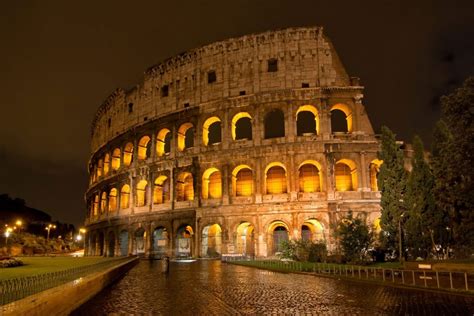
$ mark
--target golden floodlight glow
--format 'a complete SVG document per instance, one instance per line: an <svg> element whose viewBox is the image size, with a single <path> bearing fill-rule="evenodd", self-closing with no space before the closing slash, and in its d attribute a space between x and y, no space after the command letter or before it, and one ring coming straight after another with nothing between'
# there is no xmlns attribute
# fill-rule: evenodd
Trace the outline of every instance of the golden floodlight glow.
<svg viewBox="0 0 474 316"><path fill-rule="evenodd" d="M107 153L104 158L104 165L103 167L104 175L107 175L109 173L110 167L110 157L109 153Z"/></svg>
<svg viewBox="0 0 474 316"><path fill-rule="evenodd" d="M155 204L161 204L166 202L170 200L169 191L169 184L168 177L164 175L160 175L162 176L157 177L154 183L153 202Z"/></svg>
<svg viewBox="0 0 474 316"><path fill-rule="evenodd" d="M209 127L213 124L219 122L221 122L220 118L216 117L218 116L214 116L209 118L204 122L203 127L203 143L206 147L209 143Z"/></svg>
<svg viewBox="0 0 474 316"><path fill-rule="evenodd" d="M232 181L233 195L238 196L251 196L253 193L253 173L251 168L247 165L238 165L232 172Z"/></svg>
<svg viewBox="0 0 474 316"><path fill-rule="evenodd" d="M222 182L221 175L220 171L216 168L209 168L203 173L202 182L202 197L205 199L212 199L221 198L222 194Z"/></svg>
<svg viewBox="0 0 474 316"><path fill-rule="evenodd" d="M314 116L316 129L315 132L318 136L320 132L319 121L319 113L316 107L312 105L304 105L299 107L296 113L296 119L298 119L298 114L302 112L311 112Z"/></svg>
<svg viewBox="0 0 474 316"><path fill-rule="evenodd" d="M124 209L129 208L130 191L130 187L128 184L124 184L121 189L120 204L121 209Z"/></svg>
<svg viewBox="0 0 474 316"><path fill-rule="evenodd" d="M335 173L336 191L353 191L357 190L357 173L356 164L352 160L346 159L342 159L336 162L335 169Z"/></svg>
<svg viewBox="0 0 474 316"><path fill-rule="evenodd" d="M139 160L146 160L148 152L147 151L149 143L151 139L149 136L145 135L139 140L138 145L138 151L137 156Z"/></svg>
<svg viewBox="0 0 474 316"><path fill-rule="evenodd" d="M165 143L166 137L171 131L165 127L158 132L157 137L156 148L158 157L159 156L163 156L165 153Z"/></svg>
<svg viewBox="0 0 474 316"><path fill-rule="evenodd" d="M145 206L146 204L146 190L148 182L145 180L140 180L136 186L136 197L137 199L136 204L138 207Z"/></svg>
<svg viewBox="0 0 474 316"><path fill-rule="evenodd" d="M193 124L188 122L181 125L178 130L178 144L177 144L179 152L180 151L184 151L182 150L186 149L186 132L191 128L193 128Z"/></svg>
<svg viewBox="0 0 474 316"><path fill-rule="evenodd" d="M287 193L287 189L286 170L283 164L278 162L273 162L267 165L265 172L266 186L266 194L278 194Z"/></svg>
<svg viewBox="0 0 474 316"><path fill-rule="evenodd" d="M126 144L124 148L123 158L123 162L125 166L130 166L131 163L133 159L133 151L134 147L132 143L130 143L130 142Z"/></svg>
<svg viewBox="0 0 474 316"><path fill-rule="evenodd" d="M112 156L112 160L111 164L112 170L118 170L120 167L121 152L119 148L115 148L113 151Z"/></svg>
<svg viewBox="0 0 474 316"><path fill-rule="evenodd" d="M369 171L370 169L370 182L371 190L374 191L379 191L378 186L377 178L380 170L380 166L382 165L383 161L378 159L375 159L371 162L370 166Z"/></svg>
<svg viewBox="0 0 474 316"><path fill-rule="evenodd" d="M104 190L104 192L102 192L101 199L100 212L103 213L106 211L107 201L107 194Z"/></svg>
<svg viewBox="0 0 474 316"><path fill-rule="evenodd" d="M109 196L109 201L108 210L109 212L113 212L117 210L117 190L116 188L112 188L110 191Z"/></svg>
<svg viewBox="0 0 474 316"><path fill-rule="evenodd" d="M191 173L187 172L184 172L180 173L177 179L177 201L190 201L194 200L194 194L193 177Z"/></svg>
<svg viewBox="0 0 474 316"><path fill-rule="evenodd" d="M299 169L299 191L307 193L317 192L321 191L322 184L322 180L321 165L317 161L311 160L307 160L300 164Z"/></svg>
<svg viewBox="0 0 474 316"><path fill-rule="evenodd" d="M341 111L345 114L347 123L347 130L349 133L353 131L353 124L352 113L351 109L345 104L339 103L332 106L330 111L338 110Z"/></svg>

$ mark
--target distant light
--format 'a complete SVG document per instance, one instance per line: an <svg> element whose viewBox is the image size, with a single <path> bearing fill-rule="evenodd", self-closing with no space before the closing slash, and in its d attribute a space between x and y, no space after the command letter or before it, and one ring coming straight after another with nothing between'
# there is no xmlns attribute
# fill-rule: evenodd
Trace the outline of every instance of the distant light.
<svg viewBox="0 0 474 316"><path fill-rule="evenodd" d="M81 241L82 239L82 235L78 234L76 237L76 241Z"/></svg>

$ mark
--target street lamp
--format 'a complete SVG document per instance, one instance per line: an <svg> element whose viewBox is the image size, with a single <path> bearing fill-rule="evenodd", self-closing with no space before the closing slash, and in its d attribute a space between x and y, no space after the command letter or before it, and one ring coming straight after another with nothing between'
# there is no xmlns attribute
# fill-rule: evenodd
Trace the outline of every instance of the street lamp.
<svg viewBox="0 0 474 316"><path fill-rule="evenodd" d="M83 248L85 248L85 237L86 229L84 228L80 228L79 230L79 234L77 235L76 240L79 241L83 240ZM82 236L83 234L84 236L84 237Z"/></svg>
<svg viewBox="0 0 474 316"><path fill-rule="evenodd" d="M56 227L56 225L50 224L44 229L47 230L47 241L49 241L50 230L53 229L57 228Z"/></svg>
<svg viewBox="0 0 474 316"><path fill-rule="evenodd" d="M399 243L399 259L400 263L403 263L402 246L402 231L401 222L404 216L404 214L403 212L400 216L398 223L398 227Z"/></svg>
<svg viewBox="0 0 474 316"><path fill-rule="evenodd" d="M12 228L8 227L7 226L4 233L5 239L5 246L7 249L7 253L8 251L8 239L11 234L12 230Z"/></svg>

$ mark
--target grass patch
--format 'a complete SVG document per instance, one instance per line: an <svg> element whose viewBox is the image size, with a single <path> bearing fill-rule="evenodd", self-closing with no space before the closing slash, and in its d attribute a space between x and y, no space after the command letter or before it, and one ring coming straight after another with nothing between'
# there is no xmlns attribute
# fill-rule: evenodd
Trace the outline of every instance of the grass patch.
<svg viewBox="0 0 474 316"><path fill-rule="evenodd" d="M113 260L112 258L94 257L59 257L18 257L25 264L22 266L10 268L0 268L0 280L10 279L36 275L65 270L77 267L90 265L106 261Z"/></svg>

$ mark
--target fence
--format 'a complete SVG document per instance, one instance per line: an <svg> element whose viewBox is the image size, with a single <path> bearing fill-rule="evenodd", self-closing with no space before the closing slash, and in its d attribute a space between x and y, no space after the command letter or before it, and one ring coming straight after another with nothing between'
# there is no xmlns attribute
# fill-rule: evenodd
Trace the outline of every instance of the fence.
<svg viewBox="0 0 474 316"><path fill-rule="evenodd" d="M441 289L457 291L474 291L474 274L466 272L448 271L416 270L391 269L376 267L315 263L287 261L272 261L268 260L252 261L246 261L228 260L231 262L242 265L257 267L279 271L295 272L308 272L323 275L333 275L343 277L385 282L402 285L436 289Z"/></svg>
<svg viewBox="0 0 474 316"><path fill-rule="evenodd" d="M115 259L112 259L97 263L59 271L32 276L2 280L0 280L0 306L40 292L60 285L74 280L92 273L101 271L132 259L128 257Z"/></svg>

